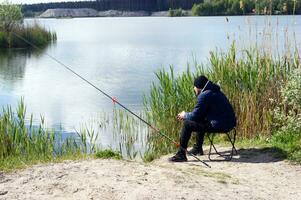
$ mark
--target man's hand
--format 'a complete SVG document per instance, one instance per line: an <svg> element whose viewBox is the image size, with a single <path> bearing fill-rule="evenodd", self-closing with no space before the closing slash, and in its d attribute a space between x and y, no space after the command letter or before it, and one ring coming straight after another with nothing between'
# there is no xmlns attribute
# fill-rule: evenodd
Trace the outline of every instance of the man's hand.
<svg viewBox="0 0 301 200"><path fill-rule="evenodd" d="M182 121L184 119L185 111L183 111L177 115L177 119Z"/></svg>

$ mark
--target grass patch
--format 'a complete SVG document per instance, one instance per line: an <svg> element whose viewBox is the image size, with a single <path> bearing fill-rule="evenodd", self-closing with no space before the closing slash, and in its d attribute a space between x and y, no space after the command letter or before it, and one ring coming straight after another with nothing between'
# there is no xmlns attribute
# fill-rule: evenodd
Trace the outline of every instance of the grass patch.
<svg viewBox="0 0 301 200"><path fill-rule="evenodd" d="M0 171L9 172L20 169L23 169L37 164L48 163L58 163L62 162L66 160L80 160L89 158L90 156L85 154L79 153L77 154L70 154L57 157L49 157L29 156L11 156L4 159L0 160Z"/></svg>
<svg viewBox="0 0 301 200"><path fill-rule="evenodd" d="M235 146L239 148L249 148L256 147L260 148L271 147L271 144L269 144L269 138L267 137L261 136L257 136L253 138L240 138L235 142Z"/></svg>
<svg viewBox="0 0 301 200"><path fill-rule="evenodd" d="M101 150L103 151L98 151L95 153L95 157L97 158L106 159L113 159L120 160L122 157L120 153L115 151L109 150Z"/></svg>
<svg viewBox="0 0 301 200"><path fill-rule="evenodd" d="M145 162L150 162L156 159L157 157L158 159L158 154L154 153L156 152L149 152L151 151L147 152L143 155L142 160Z"/></svg>
<svg viewBox="0 0 301 200"><path fill-rule="evenodd" d="M282 150L283 151L277 154L277 155L288 159L295 163L300 164L301 164L301 133L284 132L278 132L273 135L269 143L274 147Z"/></svg>

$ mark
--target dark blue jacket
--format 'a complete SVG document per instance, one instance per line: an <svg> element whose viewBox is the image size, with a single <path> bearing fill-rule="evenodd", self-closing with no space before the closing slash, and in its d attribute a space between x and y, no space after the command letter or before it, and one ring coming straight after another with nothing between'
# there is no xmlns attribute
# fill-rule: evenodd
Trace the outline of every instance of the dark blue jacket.
<svg viewBox="0 0 301 200"><path fill-rule="evenodd" d="M192 112L186 113L184 117L185 120L190 120L198 122L205 121L210 123L211 128L222 131L227 131L232 129L236 124L236 119L233 108L229 101L226 97L220 90L219 86L211 82L209 82L205 88L203 92L198 95L196 105Z"/></svg>

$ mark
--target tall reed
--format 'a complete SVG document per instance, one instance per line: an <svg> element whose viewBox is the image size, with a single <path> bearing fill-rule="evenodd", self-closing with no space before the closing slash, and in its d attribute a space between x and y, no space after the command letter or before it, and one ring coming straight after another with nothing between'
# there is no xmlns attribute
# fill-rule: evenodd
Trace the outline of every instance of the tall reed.
<svg viewBox="0 0 301 200"><path fill-rule="evenodd" d="M73 136L63 140L61 133L46 128L44 119L42 116L39 125L34 125L32 114L28 122L26 115L26 108L22 99L15 113L9 106L3 109L0 115L0 170L15 167L11 165L20 165L25 164L29 161L52 161L68 155L78 155L85 152L82 151L82 143L75 139Z"/></svg>
<svg viewBox="0 0 301 200"><path fill-rule="evenodd" d="M113 121L112 128L113 134L113 138L115 142L119 147L119 151L123 156L123 157L132 159L137 158L138 155L143 156L145 149L147 145L147 132L148 130L146 125L135 117L127 112L123 110L118 109L114 109L112 121ZM139 116L143 118L145 117L140 113Z"/></svg>
<svg viewBox="0 0 301 200"><path fill-rule="evenodd" d="M281 99L280 92L281 85L286 81L287 76L291 70L301 67L299 53L282 56L274 57L255 48L243 51L239 56L234 42L227 52L211 52L208 65L200 64L196 63L194 72L191 72L189 65L186 72L175 77L172 66L169 71L161 70L156 73L158 84L153 84L151 87L149 98L145 98L145 105L148 118L173 139L178 140L181 123L176 120L176 115L183 110L187 111L191 111L195 103L195 97L193 93L193 83L194 77L202 74L207 76L211 80L220 85L222 90L230 100L235 110L237 117L237 129L238 137L243 138L250 138L259 135L270 135L273 121L272 112ZM157 137L150 137L152 148L149 150L164 153L170 152L174 147L167 141L161 140Z"/></svg>
<svg viewBox="0 0 301 200"><path fill-rule="evenodd" d="M30 26L25 26L22 24L15 27L14 28L11 32L6 32L2 30L0 30L0 48L32 48L32 46L23 40L19 38L19 37L23 38L33 44L40 47L43 47L52 42L56 41L57 37L56 34L48 30L47 30L38 24L36 23Z"/></svg>

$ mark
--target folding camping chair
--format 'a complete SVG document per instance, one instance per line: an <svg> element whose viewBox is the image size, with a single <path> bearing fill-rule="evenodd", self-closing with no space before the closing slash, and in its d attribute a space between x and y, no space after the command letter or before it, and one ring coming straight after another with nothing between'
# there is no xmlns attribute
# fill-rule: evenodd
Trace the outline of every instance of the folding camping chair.
<svg viewBox="0 0 301 200"><path fill-rule="evenodd" d="M230 161L235 153L235 155L237 155L237 151L234 145L235 145L236 135L236 128L234 128L234 129L228 132L211 132L207 133L207 137L208 137L210 143L210 147L208 155L208 159L211 161L216 161L216 158L215 160L211 159L212 151L212 147L215 151L215 153L221 157L223 157L225 161ZM217 150L214 144L213 145L214 136L217 134L226 134L228 139L232 146L231 153L227 154L222 154L219 152Z"/></svg>

